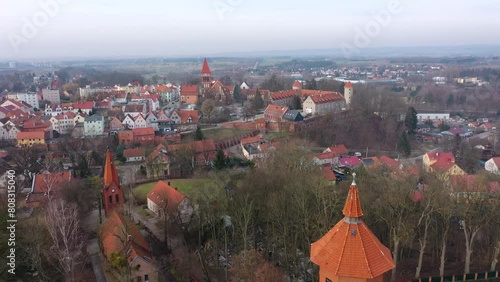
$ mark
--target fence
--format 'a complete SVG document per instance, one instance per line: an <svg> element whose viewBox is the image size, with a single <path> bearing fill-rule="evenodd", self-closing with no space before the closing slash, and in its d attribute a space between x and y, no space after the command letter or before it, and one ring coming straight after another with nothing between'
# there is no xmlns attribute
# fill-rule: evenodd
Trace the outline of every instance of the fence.
<svg viewBox="0 0 500 282"><path fill-rule="evenodd" d="M435 277L421 278L413 280L413 282L443 282L476 281L499 281L500 279L499 271L485 272L468 274L458 275L438 276Z"/></svg>

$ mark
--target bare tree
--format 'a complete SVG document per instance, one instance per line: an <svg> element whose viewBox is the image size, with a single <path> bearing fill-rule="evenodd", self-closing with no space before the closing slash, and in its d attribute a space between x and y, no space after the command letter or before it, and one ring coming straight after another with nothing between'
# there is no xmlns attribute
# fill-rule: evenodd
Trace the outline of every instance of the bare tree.
<svg viewBox="0 0 500 282"><path fill-rule="evenodd" d="M54 199L47 204L46 213L47 228L50 234L53 244L50 250L51 255L57 260L59 270L63 275L66 281L75 281L75 275L77 272L77 267L83 260L83 249L84 241L82 237L82 232L79 219L78 208L75 204L69 204L61 199Z"/></svg>

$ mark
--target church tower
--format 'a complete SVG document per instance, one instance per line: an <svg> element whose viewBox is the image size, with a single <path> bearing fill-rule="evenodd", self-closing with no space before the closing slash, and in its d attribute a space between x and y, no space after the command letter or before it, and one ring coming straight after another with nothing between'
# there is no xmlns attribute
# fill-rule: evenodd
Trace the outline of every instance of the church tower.
<svg viewBox="0 0 500 282"><path fill-rule="evenodd" d="M205 90L210 88L213 80L212 77L212 75L210 69L208 65L207 59L205 57L201 72L201 77L202 89Z"/></svg>
<svg viewBox="0 0 500 282"><path fill-rule="evenodd" d="M112 161L112 157L111 153L108 148L106 155L104 170L104 175L103 177L104 185L102 193L104 208L106 217L111 214L113 210L123 210L124 198L123 191L120 185L120 181L118 175L116 167Z"/></svg>
<svg viewBox="0 0 500 282"><path fill-rule="evenodd" d="M349 190L346 202L343 210L344 218L339 221L333 228L320 239L311 245L311 261L319 266L320 282L330 281L331 282L345 282L349 281L364 282L383 282L384 274L395 267L391 254L388 248L381 243L362 220L363 213L359 198L357 186L354 179Z"/></svg>
<svg viewBox="0 0 500 282"><path fill-rule="evenodd" d="M350 106L352 100L353 92L353 87L350 81L346 83L344 87L344 96L346 103L347 107L351 107Z"/></svg>

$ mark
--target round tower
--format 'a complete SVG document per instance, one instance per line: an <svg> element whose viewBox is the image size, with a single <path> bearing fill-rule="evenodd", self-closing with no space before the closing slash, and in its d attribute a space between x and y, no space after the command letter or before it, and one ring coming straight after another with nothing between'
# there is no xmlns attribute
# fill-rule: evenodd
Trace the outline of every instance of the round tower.
<svg viewBox="0 0 500 282"><path fill-rule="evenodd" d="M350 81L346 83L344 87L344 96L346 103L347 106L349 107L351 103L353 94L353 88L351 83Z"/></svg>

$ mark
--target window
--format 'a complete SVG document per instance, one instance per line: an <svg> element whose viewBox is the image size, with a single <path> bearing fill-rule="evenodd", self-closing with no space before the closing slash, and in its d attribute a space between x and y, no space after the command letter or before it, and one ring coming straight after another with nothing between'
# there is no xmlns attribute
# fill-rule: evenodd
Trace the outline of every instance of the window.
<svg viewBox="0 0 500 282"><path fill-rule="evenodd" d="M112 195L109 195L108 198L109 203L112 204Z"/></svg>
<svg viewBox="0 0 500 282"><path fill-rule="evenodd" d="M115 195L115 202L118 203L119 203L119 195Z"/></svg>
<svg viewBox="0 0 500 282"><path fill-rule="evenodd" d="M333 281L328 278L327 279L326 277L325 282L331 282Z"/></svg>
<svg viewBox="0 0 500 282"><path fill-rule="evenodd" d="M136 278L138 279L135 281L140 282L142 281L142 277L140 276Z"/></svg>
<svg viewBox="0 0 500 282"><path fill-rule="evenodd" d="M149 277L147 273L144 277L144 281L147 282L149 281Z"/></svg>

